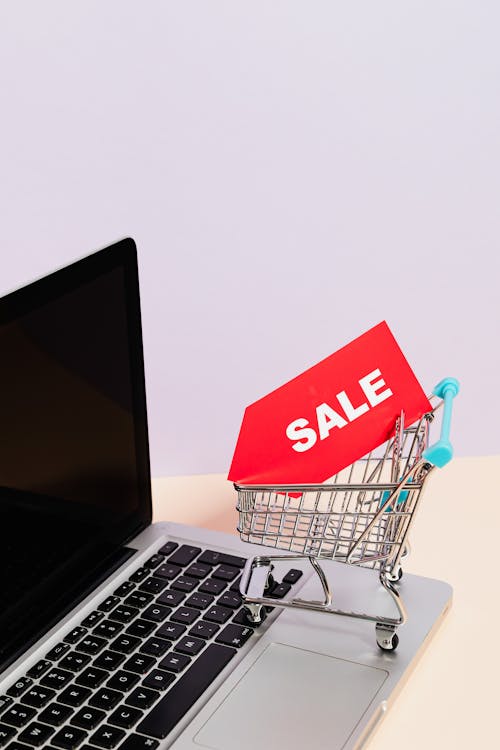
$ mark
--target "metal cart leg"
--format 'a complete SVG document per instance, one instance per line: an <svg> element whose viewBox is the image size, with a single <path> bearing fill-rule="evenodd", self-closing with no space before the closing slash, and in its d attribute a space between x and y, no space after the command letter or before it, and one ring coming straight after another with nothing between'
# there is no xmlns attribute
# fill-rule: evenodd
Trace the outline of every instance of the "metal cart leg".
<svg viewBox="0 0 500 750"><path fill-rule="evenodd" d="M264 604L258 601L247 601L245 597L256 598L260 598L274 586L274 578L272 574L274 567L269 558L260 556L255 558L251 562L250 566L247 565L242 576L242 583L241 588L245 590L244 603L247 613L247 617L250 623L257 625L262 623L265 617L266 610Z"/></svg>
<svg viewBox="0 0 500 750"><path fill-rule="evenodd" d="M395 587L391 576L396 574L393 570L389 575L387 571L381 570L379 578L381 583L391 596L397 607L399 614L399 619L389 618L385 618L376 624L376 637L377 643L382 650L393 651L397 648L399 642L399 638L396 631L398 626L404 624L407 618L406 611L399 592ZM401 566L398 566L401 571L402 576Z"/></svg>
<svg viewBox="0 0 500 750"><path fill-rule="evenodd" d="M265 617L266 607L297 608L340 615L352 618L367 620L375 623L377 645L384 650L394 651L400 641L395 630L406 621L406 612L399 592L389 577L390 571L381 570L379 576L380 583L392 598L398 611L398 617L389 617L359 612L345 611L332 607L332 593L327 579L317 559L311 556L297 555L285 555L287 556L256 557L247 561L240 583L240 590L249 621L253 624L260 624ZM324 601L305 600L298 598L277 600L265 595L267 586L272 578L273 561L289 561L293 559L308 559L317 574L323 590Z"/></svg>
<svg viewBox="0 0 500 750"><path fill-rule="evenodd" d="M395 567L390 569L386 569L386 575L387 579L393 583L399 583L403 576L403 569L400 561ZM407 539L400 557L400 560L407 558L411 552L410 542Z"/></svg>

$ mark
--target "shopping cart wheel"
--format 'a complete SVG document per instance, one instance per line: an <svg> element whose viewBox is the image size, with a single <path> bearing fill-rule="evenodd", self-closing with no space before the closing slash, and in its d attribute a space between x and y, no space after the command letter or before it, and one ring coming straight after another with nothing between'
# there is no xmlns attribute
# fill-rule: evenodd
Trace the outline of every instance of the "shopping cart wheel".
<svg viewBox="0 0 500 750"><path fill-rule="evenodd" d="M246 617L249 623L253 625L260 625L266 617L266 613L265 610L261 604L249 603L245 603Z"/></svg>
<svg viewBox="0 0 500 750"><path fill-rule="evenodd" d="M390 582L395 583L399 582L402 579L403 575L403 570L402 568L399 564L398 566L394 571L390 572L386 572L386 577Z"/></svg>
<svg viewBox="0 0 500 750"><path fill-rule="evenodd" d="M385 651L394 651L397 647L400 639L394 629L385 625L377 623L376 626L376 638L378 646Z"/></svg>
<svg viewBox="0 0 500 750"><path fill-rule="evenodd" d="M246 604L243 609L244 609L244 618L245 622L239 622L243 625L246 624L253 627L256 627L260 625L265 621L267 617L269 612L273 610L274 608L257 605L253 605L254 609L251 611L255 613L253 615L249 609L250 604Z"/></svg>

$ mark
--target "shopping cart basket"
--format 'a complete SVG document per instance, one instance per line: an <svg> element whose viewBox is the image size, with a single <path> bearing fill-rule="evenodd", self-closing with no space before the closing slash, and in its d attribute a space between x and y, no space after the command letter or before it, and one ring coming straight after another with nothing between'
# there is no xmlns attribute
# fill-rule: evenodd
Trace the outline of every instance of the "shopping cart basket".
<svg viewBox="0 0 500 750"><path fill-rule="evenodd" d="M394 436L379 451L375 451L340 472L325 484L259 486L234 484L238 494L239 530L242 540L286 551L287 555L257 556L247 561L241 580L240 589L250 622L261 623L267 606L295 607L376 622L376 641L383 650L395 650L399 641L396 629L406 621L407 615L397 585L402 575L402 558L409 552L408 536L425 483L434 468L444 466L452 458L452 449L449 439L452 404L460 386L454 378L446 378L435 387L430 398L432 411L424 415L415 426L405 428L403 413L397 418ZM332 592L320 563L321 558L378 570L380 582L396 604L398 615L394 617L346 611L332 607ZM325 601L313 601L297 598L277 600L271 596L273 561L307 558L320 579ZM437 410L444 404L440 439L429 448L429 428Z"/></svg>

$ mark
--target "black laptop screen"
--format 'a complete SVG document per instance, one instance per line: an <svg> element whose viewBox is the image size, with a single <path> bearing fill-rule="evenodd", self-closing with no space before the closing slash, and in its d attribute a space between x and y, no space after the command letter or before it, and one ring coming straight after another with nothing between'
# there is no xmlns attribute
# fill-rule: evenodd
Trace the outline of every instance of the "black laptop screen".
<svg viewBox="0 0 500 750"><path fill-rule="evenodd" d="M2 603L0 613L0 661L20 649L19 632L27 642L30 630L46 629L68 604L96 579L104 564L113 558L124 541L150 521L151 508L139 305L135 251L128 240L75 264L0 300L0 589Z"/></svg>

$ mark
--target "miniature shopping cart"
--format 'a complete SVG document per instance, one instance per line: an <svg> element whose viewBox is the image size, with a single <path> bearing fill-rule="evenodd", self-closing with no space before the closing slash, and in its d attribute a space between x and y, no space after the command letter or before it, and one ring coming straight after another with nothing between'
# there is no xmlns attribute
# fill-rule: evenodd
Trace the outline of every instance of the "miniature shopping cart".
<svg viewBox="0 0 500 750"><path fill-rule="evenodd" d="M443 467L452 458L452 449L449 439L452 404L460 386L454 378L446 378L435 387L430 398L432 411L424 415L415 426L405 427L403 413L397 418L394 435L378 452L374 451L340 472L325 484L259 486L234 484L238 494L239 529L242 540L286 551L287 555L257 556L248 560L241 581L240 588L249 621L255 624L262 621L268 606L294 607L346 616L376 622L376 641L383 650L393 651L400 641L395 630L406 621L406 611L396 584L402 578L402 560L409 550L408 536L424 486L434 467ZM394 617L345 611L332 607L331 589L319 562L322 558L378 570L380 582L396 604L398 615ZM271 596L273 561L307 558L320 579L325 601L313 601L297 598L277 600ZM429 448L429 429L437 410L443 407L440 439Z"/></svg>

